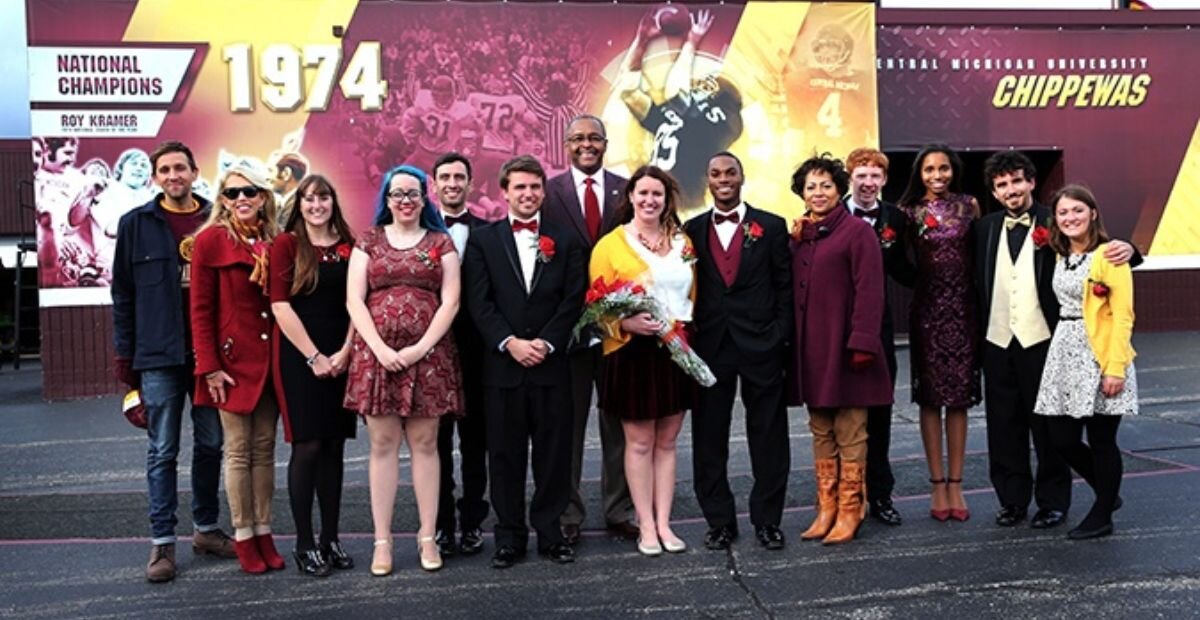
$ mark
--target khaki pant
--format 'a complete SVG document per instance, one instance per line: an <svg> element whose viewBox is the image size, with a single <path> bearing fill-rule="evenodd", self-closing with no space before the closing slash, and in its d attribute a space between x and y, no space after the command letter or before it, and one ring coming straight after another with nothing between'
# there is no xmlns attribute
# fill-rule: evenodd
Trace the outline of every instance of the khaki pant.
<svg viewBox="0 0 1200 620"><path fill-rule="evenodd" d="M250 415L233 413L223 410L219 412L224 434L225 483L233 528L239 529L270 525L274 487L274 452L278 409L268 386L254 411Z"/></svg>
<svg viewBox="0 0 1200 620"><path fill-rule="evenodd" d="M867 452L867 408L822 409L809 408L809 427L813 436L813 453L815 459L835 459L840 457L841 461L865 463Z"/></svg>

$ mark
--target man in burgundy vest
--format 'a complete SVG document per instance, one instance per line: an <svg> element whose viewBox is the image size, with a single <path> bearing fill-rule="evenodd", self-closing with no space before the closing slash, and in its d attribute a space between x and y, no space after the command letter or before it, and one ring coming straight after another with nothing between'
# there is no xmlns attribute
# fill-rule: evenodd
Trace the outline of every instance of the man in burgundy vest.
<svg viewBox="0 0 1200 620"><path fill-rule="evenodd" d="M733 403L739 381L746 414L746 430L754 482L750 497L750 515L759 543L767 549L783 549L785 537L779 528L790 466L790 454L784 388L784 352L793 327L792 285L787 226L782 218L750 207L740 199L744 176L740 160L726 151L709 158L707 180L715 208L692 219L683 226L697 254L694 348L710 367L718 380L714 386L702 390L692 417L694 452L694 488L709 528L704 544L711 550L727 549L738 535L735 502L727 477L728 444Z"/></svg>

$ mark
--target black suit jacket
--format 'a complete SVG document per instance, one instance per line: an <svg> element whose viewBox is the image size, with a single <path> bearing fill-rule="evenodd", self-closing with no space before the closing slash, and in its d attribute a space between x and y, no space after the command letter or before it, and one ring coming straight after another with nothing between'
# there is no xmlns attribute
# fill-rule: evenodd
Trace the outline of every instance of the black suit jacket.
<svg viewBox="0 0 1200 620"><path fill-rule="evenodd" d="M542 210L543 221L569 232L576 242L586 249L586 255L590 257L590 252L593 242L588 234L582 206L577 195L571 169L548 180L545 199ZM615 221L616 211L628 179L604 170L604 196L598 196L601 200L601 225L600 238L621 223Z"/></svg>
<svg viewBox="0 0 1200 620"><path fill-rule="evenodd" d="M518 254L509 220L505 219L473 229L464 258L464 291L468 310L478 329L483 342L482 383L488 387L514 388L523 385L566 385L569 378L569 367L565 360L571 329L581 313L587 278L583 249L570 231L558 227L542 218L540 234L555 241L555 254L549 262L536 262L530 290L526 292ZM542 338L555 349L541 364L527 369L519 364L506 352L499 350L499 346L507 336L529 339Z"/></svg>
<svg viewBox="0 0 1200 620"><path fill-rule="evenodd" d="M908 251L908 221L904 213L895 204L878 201L880 212L874 224L874 230L879 238L885 271L888 276L901 285L911 288L915 282L917 270ZM889 368L894 380L897 370L895 354L895 327L893 318L890 288L885 288L885 305L881 330L882 341ZM892 241L888 244L883 238L884 232L889 226L892 230Z"/></svg>
<svg viewBox="0 0 1200 620"><path fill-rule="evenodd" d="M696 300L694 307L694 348L705 360L716 360L720 354L719 345L727 332L743 354L754 357L766 357L778 355L790 340L794 329L792 280L788 230L782 218L747 205L744 223L757 222L763 229L762 237L747 246L744 241L738 272L731 287L727 286L719 273L709 241L712 214L710 210L689 220L683 227L697 253Z"/></svg>
<svg viewBox="0 0 1200 620"><path fill-rule="evenodd" d="M465 288L466 284L465 275L463 279L464 284L460 299L460 308L451 327L459 352L465 392L479 389L480 383L483 346L481 338L468 309L468 298ZM485 226L488 222L471 214L467 210L468 243L479 227ZM464 250L463 263L468 251Z"/></svg>
<svg viewBox="0 0 1200 620"><path fill-rule="evenodd" d="M976 280L981 320L977 322L979 326L981 343L985 336L989 319L994 289L997 251L1001 244L1007 244L1007 231L1004 226L1005 210L1000 210L977 219L973 226ZM1053 333L1059 317L1059 304L1052 287L1056 255L1053 249L1047 244L1034 250L1034 267L1039 304L1049 330ZM1048 226L1051 215L1049 208L1035 202L1030 211L1035 225Z"/></svg>

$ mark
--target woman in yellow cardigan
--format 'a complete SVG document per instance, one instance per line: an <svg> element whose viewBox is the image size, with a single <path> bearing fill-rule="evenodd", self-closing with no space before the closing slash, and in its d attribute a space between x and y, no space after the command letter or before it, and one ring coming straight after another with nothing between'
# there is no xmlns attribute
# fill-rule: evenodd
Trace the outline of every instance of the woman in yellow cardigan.
<svg viewBox="0 0 1200 620"><path fill-rule="evenodd" d="M1050 225L1050 245L1059 255L1053 278L1053 287L1060 305L1060 316L1051 341L1034 412L1051 417L1048 426L1051 444L1095 491L1095 503L1082 522L1068 533L1068 538L1078 540L1110 535L1113 531L1112 514L1120 505L1119 490L1123 469L1116 438L1121 416L1136 414L1138 410L1131 338L1134 320L1132 276L1128 265L1113 266L1103 255L1108 239L1093 194L1081 185L1068 185L1053 195L1054 217ZM1089 436L1087 445L1082 440L1084 428Z"/></svg>
<svg viewBox="0 0 1200 620"><path fill-rule="evenodd" d="M692 407L697 384L673 363L656 335L664 326L647 312L614 321L605 327L603 347L605 359L599 391L598 407L621 418L626 440L624 460L626 478L639 523L638 551L646 556L683 552L687 545L671 531L670 516L676 477L676 439L681 429L684 411ZM657 167L645 166L633 173L615 217L623 223L598 241L590 258L590 279L603 278L608 284L620 280L639 284L657 300L669 320L685 327L692 319L694 292L694 253L676 212L680 187L670 175Z"/></svg>

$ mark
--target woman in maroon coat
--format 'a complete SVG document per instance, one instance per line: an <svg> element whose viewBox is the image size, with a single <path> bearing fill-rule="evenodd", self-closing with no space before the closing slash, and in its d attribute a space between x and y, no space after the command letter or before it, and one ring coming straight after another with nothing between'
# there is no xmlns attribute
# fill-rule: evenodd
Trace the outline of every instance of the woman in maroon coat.
<svg viewBox="0 0 1200 620"><path fill-rule="evenodd" d="M804 199L808 213L793 224L793 281L795 320L794 372L790 373L790 405L807 404L818 483L818 513L811 527L801 535L804 540L823 538L826 545L851 541L866 512L864 481L867 407L891 404L893 395L880 335L884 302L884 273L878 239L870 225L851 215L838 198L849 190L849 176L841 162L826 155L806 160L793 175L792 191Z"/></svg>
<svg viewBox="0 0 1200 620"><path fill-rule="evenodd" d="M218 407L224 435L225 483L235 535L235 548L243 570L252 574L283 568L284 563L273 542L270 525L274 478L274 451L278 411L270 386L272 316L266 289L268 245L278 231L275 200L262 164L244 159L227 170L218 188L218 198L206 223L197 232L191 258L191 321L196 361L195 405Z"/></svg>

